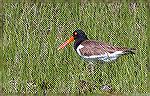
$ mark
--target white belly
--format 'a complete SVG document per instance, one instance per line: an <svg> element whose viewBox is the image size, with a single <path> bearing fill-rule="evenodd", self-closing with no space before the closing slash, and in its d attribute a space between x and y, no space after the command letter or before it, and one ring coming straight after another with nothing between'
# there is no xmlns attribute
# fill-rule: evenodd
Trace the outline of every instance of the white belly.
<svg viewBox="0 0 150 96"><path fill-rule="evenodd" d="M82 55L81 54L79 50L85 46L79 45L77 49L77 53L83 58L88 61L97 61L104 62L108 62L116 60L119 56L123 54L122 52L124 51L117 51L113 53L109 54L111 53L107 53L100 55L84 56Z"/></svg>

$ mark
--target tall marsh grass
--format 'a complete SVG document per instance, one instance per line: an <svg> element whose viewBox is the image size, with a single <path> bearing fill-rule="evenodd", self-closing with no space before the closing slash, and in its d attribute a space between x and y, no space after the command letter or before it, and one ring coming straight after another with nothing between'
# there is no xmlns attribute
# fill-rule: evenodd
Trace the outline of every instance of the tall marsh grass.
<svg viewBox="0 0 150 96"><path fill-rule="evenodd" d="M4 16L3 21L2 56L2 61L1 65L3 68L0 73L1 78L1 82L2 93L36 93L36 94L44 92L51 94L54 93L91 93L101 94L103 91L99 88L103 85L109 85L113 87L113 92L128 93L145 93L150 92L150 88L148 88L148 71L146 66L148 63L148 33L147 25L148 19L148 8L146 3L90 3L86 2L76 3L58 3L52 2L50 3L4 3L3 8ZM113 45L120 46L124 46L136 48L136 54L134 55L123 56L116 61L108 64L103 64L95 63L95 72L92 76L88 74L86 67L87 63L79 57L76 53L73 48L73 44L71 44L63 50L57 52L57 47L69 37L75 29L81 29L85 31L89 38L109 43ZM81 84L83 80L85 83Z"/></svg>

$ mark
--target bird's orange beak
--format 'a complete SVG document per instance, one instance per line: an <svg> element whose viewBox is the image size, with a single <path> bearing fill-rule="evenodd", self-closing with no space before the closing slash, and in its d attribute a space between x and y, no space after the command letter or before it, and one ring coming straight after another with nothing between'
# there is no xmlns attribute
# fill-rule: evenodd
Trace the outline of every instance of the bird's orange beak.
<svg viewBox="0 0 150 96"><path fill-rule="evenodd" d="M68 40L59 46L57 50L63 49L63 48L69 44L74 41L74 37L72 35Z"/></svg>

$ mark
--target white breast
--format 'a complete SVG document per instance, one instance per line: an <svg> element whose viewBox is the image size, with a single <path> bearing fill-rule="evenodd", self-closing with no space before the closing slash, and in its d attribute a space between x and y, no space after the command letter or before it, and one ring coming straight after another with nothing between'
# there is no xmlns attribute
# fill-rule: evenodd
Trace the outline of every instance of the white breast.
<svg viewBox="0 0 150 96"><path fill-rule="evenodd" d="M113 53L108 53L97 55L85 56L81 55L80 50L80 49L84 47L83 45L79 45L76 50L77 50L77 53L83 58L89 61L98 61L96 60L100 61L109 62L115 60L121 55L123 54L123 51L117 51Z"/></svg>
<svg viewBox="0 0 150 96"><path fill-rule="evenodd" d="M82 56L80 52L80 49L84 47L83 45L79 45L76 50L77 50L77 53L81 56Z"/></svg>

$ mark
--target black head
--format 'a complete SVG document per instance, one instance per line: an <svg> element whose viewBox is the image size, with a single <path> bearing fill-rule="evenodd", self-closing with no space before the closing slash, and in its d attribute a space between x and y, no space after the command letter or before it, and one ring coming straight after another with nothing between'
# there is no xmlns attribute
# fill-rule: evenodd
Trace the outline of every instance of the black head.
<svg viewBox="0 0 150 96"><path fill-rule="evenodd" d="M73 36L75 40L75 41L81 39L79 40L83 39L81 40L85 39L88 39L87 36L82 30L78 29L73 32Z"/></svg>
<svg viewBox="0 0 150 96"><path fill-rule="evenodd" d="M75 39L74 46L75 51L77 48L83 41L88 39L86 34L81 30L77 29L79 30L75 30L73 33L74 41Z"/></svg>
<svg viewBox="0 0 150 96"><path fill-rule="evenodd" d="M83 41L88 39L85 33L81 30L76 30L73 32L73 36L72 36L66 41L61 45L57 48L59 49L57 50L62 49L67 45L74 41L75 39L74 46L75 50L81 43L82 41L83 43Z"/></svg>

